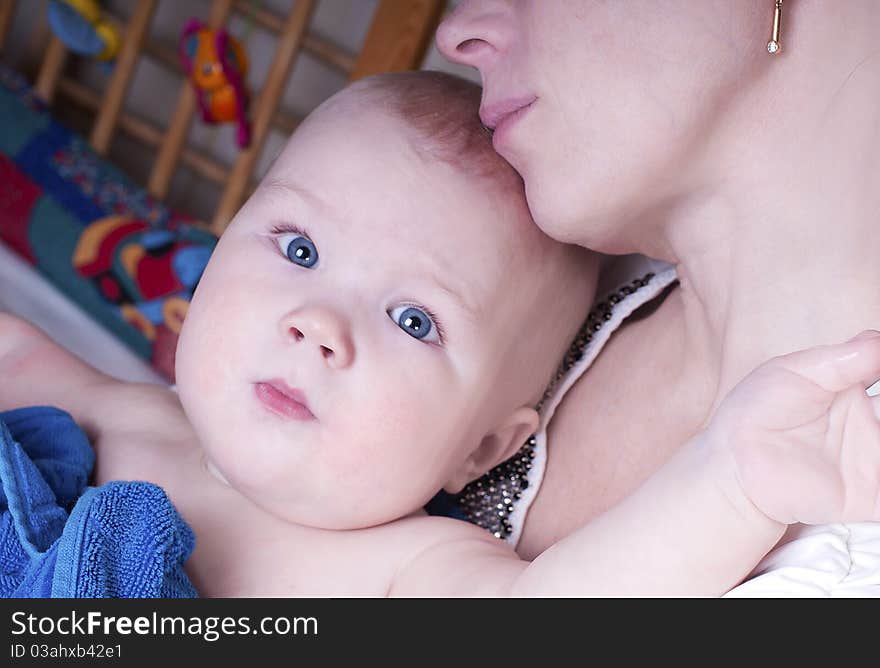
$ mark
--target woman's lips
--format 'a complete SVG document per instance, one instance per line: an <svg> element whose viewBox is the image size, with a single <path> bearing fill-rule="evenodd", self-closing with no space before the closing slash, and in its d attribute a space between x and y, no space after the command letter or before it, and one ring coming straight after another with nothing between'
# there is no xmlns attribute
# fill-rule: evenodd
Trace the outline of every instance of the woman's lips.
<svg viewBox="0 0 880 668"><path fill-rule="evenodd" d="M272 412L282 417L289 418L300 421L308 421L317 419L308 407L305 395L302 391L289 387L283 380L270 380L255 383L254 388L255 394L262 404Z"/></svg>
<svg viewBox="0 0 880 668"><path fill-rule="evenodd" d="M480 110L480 118L484 125L493 130L493 145L498 146L503 140L517 120L523 116L537 99L534 95L523 97L513 98L485 105Z"/></svg>

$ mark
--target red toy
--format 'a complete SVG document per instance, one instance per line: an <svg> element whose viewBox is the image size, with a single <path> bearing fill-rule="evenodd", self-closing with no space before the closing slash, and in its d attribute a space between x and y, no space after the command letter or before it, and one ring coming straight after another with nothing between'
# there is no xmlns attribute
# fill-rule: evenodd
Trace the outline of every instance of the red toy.
<svg viewBox="0 0 880 668"><path fill-rule="evenodd" d="M203 120L208 123L236 122L238 126L237 143L242 149L250 144L250 125L247 117L248 95L244 82L248 66L247 58L240 43L223 30L212 30L196 19L191 19L186 25L180 38L179 52L184 68L195 88Z"/></svg>

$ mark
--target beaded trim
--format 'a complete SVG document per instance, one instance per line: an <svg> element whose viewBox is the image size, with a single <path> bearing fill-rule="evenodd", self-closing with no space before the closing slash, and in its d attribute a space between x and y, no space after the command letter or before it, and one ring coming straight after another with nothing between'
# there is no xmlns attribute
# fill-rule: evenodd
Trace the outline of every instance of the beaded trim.
<svg viewBox="0 0 880 668"><path fill-rule="evenodd" d="M517 453L468 485L452 499L467 520L487 530L500 539L506 539L514 529L508 520L523 491L529 487L528 473L535 457L536 438L533 434ZM545 403L553 394L560 381L581 358L596 333L611 319L614 307L624 299L649 283L655 274L650 273L625 285L594 306L579 330L553 378L535 408L540 412Z"/></svg>

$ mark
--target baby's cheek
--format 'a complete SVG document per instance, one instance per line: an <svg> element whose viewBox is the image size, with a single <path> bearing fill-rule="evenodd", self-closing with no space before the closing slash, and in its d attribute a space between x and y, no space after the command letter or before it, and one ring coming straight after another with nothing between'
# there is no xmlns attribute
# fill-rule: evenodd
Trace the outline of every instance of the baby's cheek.
<svg viewBox="0 0 880 668"><path fill-rule="evenodd" d="M220 431L237 428L237 423L228 423L228 419L238 415L230 399L230 394L238 390L242 382L236 382L232 373L234 366L225 348L230 342L223 342L222 335L197 320L191 323L192 327L184 332L178 354L178 391L186 413L204 443L212 443L222 434L218 434L219 422L227 421L227 425ZM226 420L220 420L224 415Z"/></svg>
<svg viewBox="0 0 880 668"><path fill-rule="evenodd" d="M325 425L320 452L323 465L327 470L327 478L353 491L357 488L368 487L377 482L389 466L394 467L396 461L400 459L400 450L410 436L411 430L406 420L407 408L392 396L375 392L368 396L362 394L338 409L338 414Z"/></svg>
<svg viewBox="0 0 880 668"><path fill-rule="evenodd" d="M218 383L223 382L224 376L225 358L219 349L218 342L214 336L197 331L192 331L178 352L183 358L178 362L181 373L178 383L185 389L202 397L208 397L218 387Z"/></svg>
<svg viewBox="0 0 880 668"><path fill-rule="evenodd" d="M359 448L357 461L352 461L353 467L361 466L367 469L381 465L384 473L392 479L399 477L411 479L425 469L437 466L442 461L450 439L450 428L454 421L448 414L449 403L428 393L413 390L406 398L396 395L386 396L371 415L364 415L361 424L366 427L359 430L363 445Z"/></svg>
<svg viewBox="0 0 880 668"><path fill-rule="evenodd" d="M228 298L205 300L195 314L195 321L187 339L185 353L195 367L199 386L203 392L217 387L216 383L231 382L235 368L240 368L239 361L245 350L242 339L246 339L245 323L250 320L247 311L239 308L233 292Z"/></svg>

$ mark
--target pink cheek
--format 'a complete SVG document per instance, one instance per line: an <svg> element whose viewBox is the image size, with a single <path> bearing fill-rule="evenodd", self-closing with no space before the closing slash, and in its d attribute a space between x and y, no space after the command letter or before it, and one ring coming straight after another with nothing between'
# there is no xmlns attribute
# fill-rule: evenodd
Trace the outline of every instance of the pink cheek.
<svg viewBox="0 0 880 668"><path fill-rule="evenodd" d="M359 467L375 467L377 463L396 458L394 452L401 451L401 457L419 446L419 434L423 433L423 425L430 417L421 409L423 398L413 397L414 401L401 400L397 395L377 401L370 413L360 412L361 418L352 436L360 442L357 453L350 458L350 464L355 470Z"/></svg>
<svg viewBox="0 0 880 668"><path fill-rule="evenodd" d="M381 409L378 403L369 407L362 405L358 411L338 415L321 426L320 442L314 444L315 462L319 470L315 473L330 486L353 493L373 486L379 472L387 468L389 459L394 457L393 453L399 444L390 441L396 438L395 430L389 426L387 416Z"/></svg>
<svg viewBox="0 0 880 668"><path fill-rule="evenodd" d="M215 334L211 326L204 326L205 321L200 318L190 323L190 329L186 331L183 344L178 350L178 383L180 390L191 402L198 401L200 405L207 406L236 380L228 373L234 365L229 365L229 347L232 342L222 335Z"/></svg>

